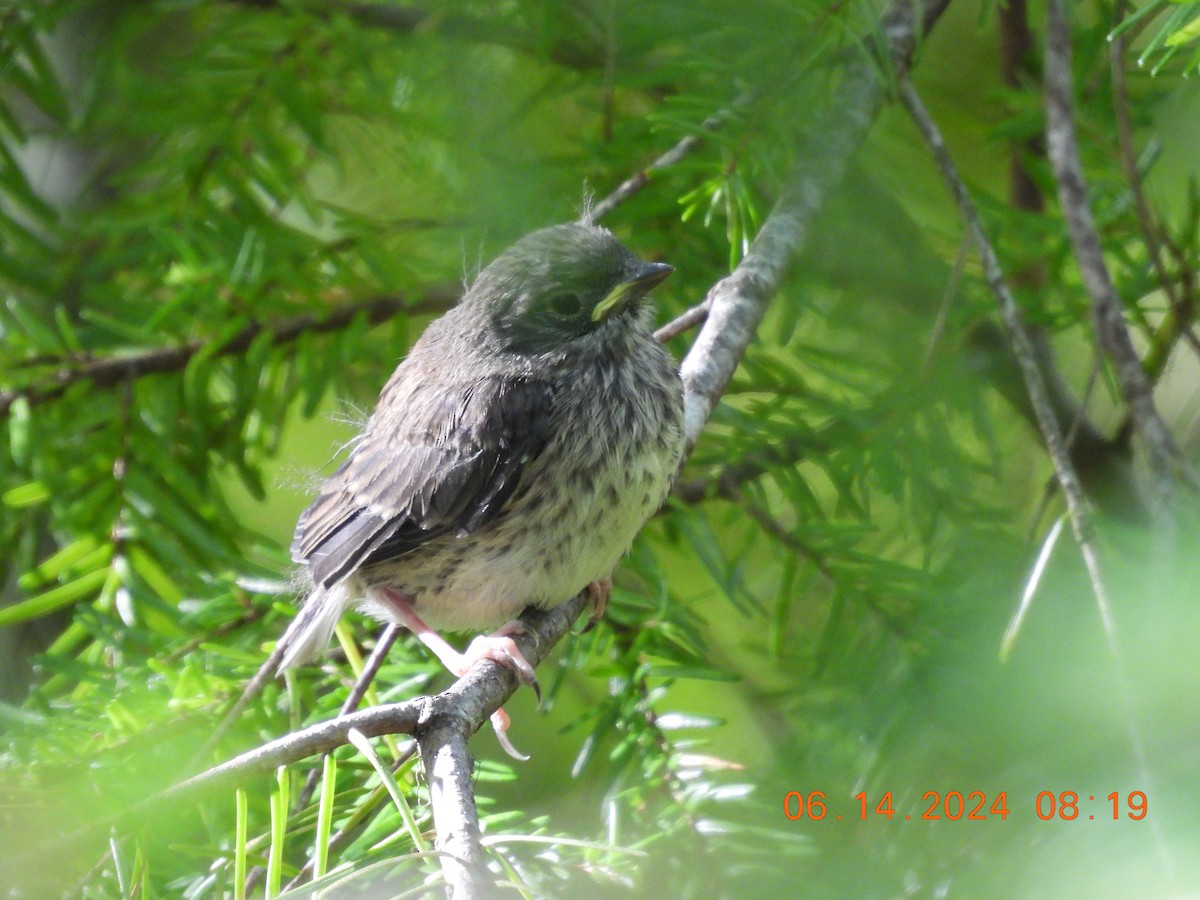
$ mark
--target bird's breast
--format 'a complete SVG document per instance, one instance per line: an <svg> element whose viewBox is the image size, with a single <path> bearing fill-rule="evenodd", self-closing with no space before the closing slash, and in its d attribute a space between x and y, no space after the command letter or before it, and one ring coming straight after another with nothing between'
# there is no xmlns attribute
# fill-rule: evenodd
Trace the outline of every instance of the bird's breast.
<svg viewBox="0 0 1200 900"><path fill-rule="evenodd" d="M518 488L498 518L468 536L440 538L436 545L371 576L415 597L415 608L433 627L484 628L516 616L526 605L551 606L582 590L591 581L608 577L645 522L662 505L673 482L682 454L682 391L673 359L646 334L644 342L630 353L592 358L558 379L549 436L543 451L524 468Z"/></svg>

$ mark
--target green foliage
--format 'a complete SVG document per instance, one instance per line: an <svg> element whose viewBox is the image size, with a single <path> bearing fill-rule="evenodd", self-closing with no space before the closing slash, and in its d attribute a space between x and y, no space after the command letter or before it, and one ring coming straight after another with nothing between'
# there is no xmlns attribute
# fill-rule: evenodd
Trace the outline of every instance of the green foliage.
<svg viewBox="0 0 1200 900"><path fill-rule="evenodd" d="M1138 65L1150 64L1152 73L1157 75L1173 63L1179 66L1180 73L1186 75L1200 70L1200 3L1183 0L1154 0L1127 15L1112 33L1113 37L1152 27L1154 30L1139 53Z"/></svg>
<svg viewBox="0 0 1200 900"><path fill-rule="evenodd" d="M489 257L523 231L570 218L689 134L701 141L605 220L634 247L678 268L659 294L664 322L694 304L741 260L789 178L823 148L808 127L844 74L848 53L879 29L874 5L771 0L634 3L464 3L446 9L353 4L55 0L0 10L0 541L0 675L0 864L13 896L263 896L438 894L441 883L425 786L404 739L361 742L173 809L137 804L195 770L338 712L378 628L353 616L327 661L268 685L213 747L213 730L295 611L286 543L314 482L415 336ZM525 896L990 896L1181 892L1199 877L1183 853L1200 834L1176 773L1194 769L1180 710L1196 706L1194 556L1148 538L1111 373L1102 366L1091 405L1081 402L1093 361L1088 305L1040 148L1044 106L1031 65L1016 89L994 72L995 8L956 7L922 47L918 78L969 180L1017 293L1071 399L1057 412L1096 424L1075 459L1098 511L1125 665L1113 664L1073 549L1064 536L1005 665L998 646L1046 529L1039 512L1049 467L975 260L959 252L963 229L909 125L888 109L819 221L663 512L649 525L620 571L606 621L567 640L539 674L548 696L541 716L524 694L510 702L514 741L534 762L514 766L484 733L473 744L486 846L515 892ZM1170 117L1198 94L1180 77L1195 68L1195 3L1151 3L1124 18L1106 4L1086 7L1075 24L1076 117L1103 250L1130 324L1182 438L1195 393L1191 351L1200 235L1194 117L1172 131ZM983 824L859 820L855 793L920 814L924 791L1008 791L1013 817ZM1148 791L1157 832L1136 821L1040 822L1031 809L1037 791ZM364 703L404 699L446 683L421 646L402 642L389 655ZM1159 75L1112 80L1107 32L1117 28ZM842 820L788 820L781 804L788 791L823 791ZM1046 207L1015 203L1006 176L1016 155ZM1172 883L1149 862L1164 855L1177 865Z"/></svg>

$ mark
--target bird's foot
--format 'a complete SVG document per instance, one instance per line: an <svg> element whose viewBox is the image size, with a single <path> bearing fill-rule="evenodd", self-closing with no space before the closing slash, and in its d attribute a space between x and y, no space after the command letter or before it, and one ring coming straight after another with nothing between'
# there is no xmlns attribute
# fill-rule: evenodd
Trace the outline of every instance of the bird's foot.
<svg viewBox="0 0 1200 900"><path fill-rule="evenodd" d="M482 635L475 638L464 654L457 651L436 631L428 625L416 614L407 598L390 588L377 588L377 599L435 655L450 672L460 677L464 675L478 662L489 659L513 671L523 683L532 686L540 702L541 696L533 666L526 659L510 636L523 633L526 627L516 619L507 623L491 635Z"/></svg>
<svg viewBox="0 0 1200 900"><path fill-rule="evenodd" d="M459 655L458 667L450 670L461 676L481 660L488 659L512 670L523 684L529 685L534 691L540 708L541 700L541 693L534 669L521 652L510 635L523 633L526 627L516 620L508 623L492 634L477 636L468 647L465 653Z"/></svg>
<svg viewBox="0 0 1200 900"><path fill-rule="evenodd" d="M612 582L610 578L590 582L585 589L591 606L588 622L583 631L584 634L593 629L603 616L607 608L611 594Z"/></svg>
<svg viewBox="0 0 1200 900"><path fill-rule="evenodd" d="M463 676L478 662L487 659L514 671L522 683L529 685L534 691L540 709L542 700L540 688L533 667L524 656L510 635L523 633L526 627L518 621L511 621L493 634L477 636L468 647L465 653L459 654L456 665L447 664L456 675ZM492 714L490 721L499 744L509 756L521 761L527 761L530 757L517 750L507 735L510 719L502 707Z"/></svg>
<svg viewBox="0 0 1200 900"><path fill-rule="evenodd" d="M417 615L406 598L397 592L387 588L378 588L376 598L435 655L450 672L461 678L478 662L487 659L512 670L523 683L532 686L540 708L541 694L533 667L523 655L511 636L525 632L525 625L515 620L507 623L491 635L482 635L475 638L464 653L460 653ZM492 714L490 721L501 746L511 757L524 761L529 757L517 751L506 734L511 720L502 708Z"/></svg>

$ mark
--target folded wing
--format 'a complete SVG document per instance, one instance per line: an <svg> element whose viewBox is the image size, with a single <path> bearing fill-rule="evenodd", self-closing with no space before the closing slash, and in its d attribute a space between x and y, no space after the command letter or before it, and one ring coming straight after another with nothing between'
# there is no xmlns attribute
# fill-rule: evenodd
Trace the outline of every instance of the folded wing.
<svg viewBox="0 0 1200 900"><path fill-rule="evenodd" d="M403 555L445 533L469 533L495 519L518 486L524 469L545 447L552 399L552 388L545 382L490 376L459 385L416 381L401 370L386 387L378 411L349 458L324 485L318 497L299 519L291 549L293 560L306 565L317 587L329 587L359 568Z"/></svg>

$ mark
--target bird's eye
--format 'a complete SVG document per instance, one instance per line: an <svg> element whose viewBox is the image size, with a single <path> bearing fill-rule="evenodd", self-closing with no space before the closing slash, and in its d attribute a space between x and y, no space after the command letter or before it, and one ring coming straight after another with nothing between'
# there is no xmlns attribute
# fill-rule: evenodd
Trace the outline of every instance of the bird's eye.
<svg viewBox="0 0 1200 900"><path fill-rule="evenodd" d="M580 312L581 306L579 297L573 293L564 293L552 297L550 301L550 306L553 311L559 315L568 316L574 315Z"/></svg>

